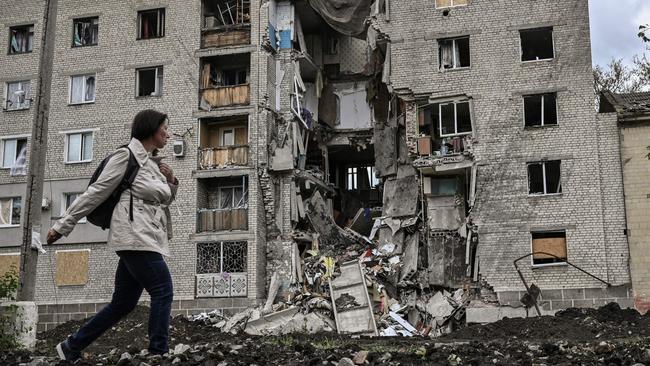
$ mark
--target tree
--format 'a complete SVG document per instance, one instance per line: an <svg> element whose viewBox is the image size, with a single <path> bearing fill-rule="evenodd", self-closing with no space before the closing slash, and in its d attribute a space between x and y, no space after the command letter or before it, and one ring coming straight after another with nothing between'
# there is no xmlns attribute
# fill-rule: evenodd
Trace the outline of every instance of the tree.
<svg viewBox="0 0 650 366"><path fill-rule="evenodd" d="M623 63L623 59L613 59L604 67L597 65L593 68L594 84L594 90L597 96L603 91L609 91L615 93L623 93L638 92L649 86L650 66L650 62L644 57L635 56L631 66L627 66Z"/></svg>

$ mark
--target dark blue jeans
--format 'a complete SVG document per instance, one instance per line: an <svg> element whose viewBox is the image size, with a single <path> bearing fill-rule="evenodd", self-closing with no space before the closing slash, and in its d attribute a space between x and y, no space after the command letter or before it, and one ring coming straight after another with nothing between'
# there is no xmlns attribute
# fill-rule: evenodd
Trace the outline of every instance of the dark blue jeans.
<svg viewBox="0 0 650 366"><path fill-rule="evenodd" d="M168 267L161 254L153 252L141 251L120 251L116 253L120 258L115 277L115 289L110 303L94 316L75 334L68 338L67 345L75 354L80 352L135 308L144 288L148 292L151 298L151 304L148 329L149 339L149 352L159 354L168 352L169 325L173 295L173 288L171 276Z"/></svg>

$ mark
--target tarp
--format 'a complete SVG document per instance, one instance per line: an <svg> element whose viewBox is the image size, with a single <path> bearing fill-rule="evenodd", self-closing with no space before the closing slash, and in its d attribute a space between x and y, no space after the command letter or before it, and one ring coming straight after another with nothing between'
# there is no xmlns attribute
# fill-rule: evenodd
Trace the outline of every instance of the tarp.
<svg viewBox="0 0 650 366"><path fill-rule="evenodd" d="M348 36L358 36L363 34L363 39L366 39L365 32L366 28L365 21L370 14L372 0L309 0L309 4L317 11L332 28L338 32Z"/></svg>

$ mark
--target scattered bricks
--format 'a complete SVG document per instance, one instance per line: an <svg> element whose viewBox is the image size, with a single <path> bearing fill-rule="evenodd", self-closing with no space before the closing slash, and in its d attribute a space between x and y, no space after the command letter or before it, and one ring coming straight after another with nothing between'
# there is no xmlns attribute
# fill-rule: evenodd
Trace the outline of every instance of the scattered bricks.
<svg viewBox="0 0 650 366"><path fill-rule="evenodd" d="M586 299L588 300L574 300L573 302L573 306L577 308L593 308L594 306L594 301L592 300Z"/></svg>
<svg viewBox="0 0 650 366"><path fill-rule="evenodd" d="M566 300L570 300L569 299L573 300L575 299L576 300L585 299L585 289L564 289L562 290L563 294L563 298Z"/></svg>
<svg viewBox="0 0 650 366"><path fill-rule="evenodd" d="M562 290L542 290L541 297L542 299L547 300L561 300L563 299L562 294Z"/></svg>
<svg viewBox="0 0 650 366"><path fill-rule="evenodd" d="M551 309L554 310L558 310L565 309L573 307L573 301L569 300L558 300L556 301L551 301Z"/></svg>

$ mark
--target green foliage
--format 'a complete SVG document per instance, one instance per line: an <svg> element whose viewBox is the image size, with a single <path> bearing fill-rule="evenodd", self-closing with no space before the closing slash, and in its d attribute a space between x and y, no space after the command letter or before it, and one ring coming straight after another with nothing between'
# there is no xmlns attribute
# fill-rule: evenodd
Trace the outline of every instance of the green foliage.
<svg viewBox="0 0 650 366"><path fill-rule="evenodd" d="M20 347L17 341L13 327L13 323L16 316L17 306L13 305L1 307L0 310L0 352L2 352L16 349ZM12 269L0 277L0 300L15 300L16 293L19 283L19 277L16 268L12 266Z"/></svg>

